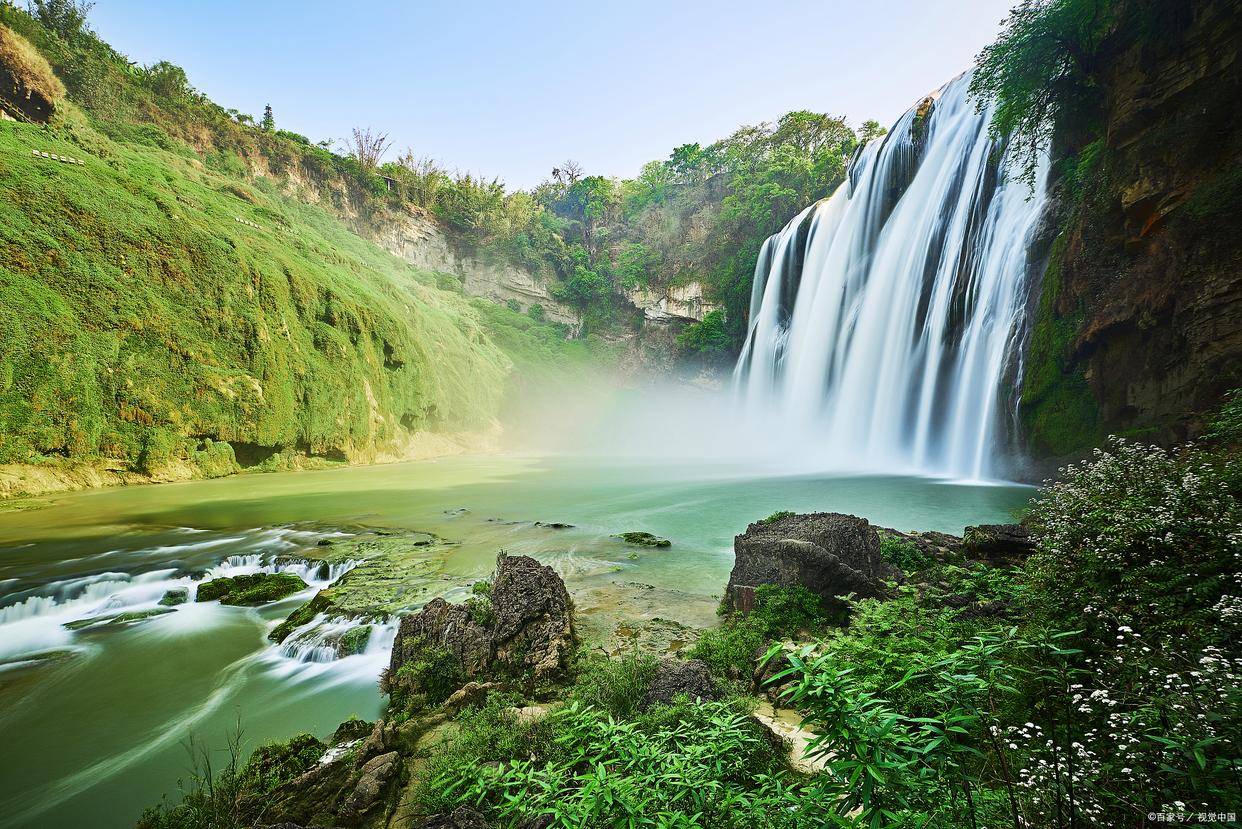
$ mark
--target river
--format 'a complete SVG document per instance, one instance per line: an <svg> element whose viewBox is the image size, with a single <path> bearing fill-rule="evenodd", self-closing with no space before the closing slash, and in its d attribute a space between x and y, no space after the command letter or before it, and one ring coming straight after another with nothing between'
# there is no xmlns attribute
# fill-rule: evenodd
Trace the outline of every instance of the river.
<svg viewBox="0 0 1242 829"><path fill-rule="evenodd" d="M384 704L377 686L391 636L374 636L364 653L325 663L290 658L266 640L265 633L323 584L310 574L311 591L257 610L191 602L136 623L67 629L64 623L154 607L168 585L193 583L206 573L247 572L358 526L429 532L445 541L433 594L455 594L491 571L498 549L536 556L563 573L581 613L595 614L586 631L611 629L629 609L625 584L647 588L645 612L700 627L709 624L732 565L732 538L750 522L778 510L851 512L888 527L960 533L967 524L1010 520L1033 490L1014 486L963 484L917 477L766 474L744 464L635 462L520 456L487 456L308 472L245 475L211 481L92 491L37 499L0 511L0 729L7 747L0 755L0 827L129 827L147 805L172 795L190 765L186 742L193 736L220 759L229 734L240 728L244 749L306 731L325 737L347 716L376 717ZM673 540L668 549L632 548L611 536L629 530L644 530ZM574 525L549 529L548 521Z"/></svg>

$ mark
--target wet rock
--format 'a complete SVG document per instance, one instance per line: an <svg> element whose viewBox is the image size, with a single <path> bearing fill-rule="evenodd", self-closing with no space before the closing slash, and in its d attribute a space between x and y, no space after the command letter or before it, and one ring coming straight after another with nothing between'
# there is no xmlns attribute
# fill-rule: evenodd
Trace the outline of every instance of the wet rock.
<svg viewBox="0 0 1242 829"><path fill-rule="evenodd" d="M340 723L331 738L331 743L338 744L357 740L369 735L373 730L376 724L354 717Z"/></svg>
<svg viewBox="0 0 1242 829"><path fill-rule="evenodd" d="M370 640L372 629L370 625L361 625L349 629L341 636L337 643L337 655L342 658L348 656L359 654L364 652Z"/></svg>
<svg viewBox="0 0 1242 829"><path fill-rule="evenodd" d="M168 607L175 606L188 602L188 588L177 588L166 591L158 603L162 606Z"/></svg>
<svg viewBox="0 0 1242 829"><path fill-rule="evenodd" d="M1036 549L1029 530L1020 524L992 524L966 527L962 541L962 550L969 557L979 559L995 564L1011 564L1021 562L1030 556Z"/></svg>
<svg viewBox="0 0 1242 829"><path fill-rule="evenodd" d="M574 528L573 524L562 522L546 522L536 521L533 526L554 529L565 529Z"/></svg>
<svg viewBox="0 0 1242 829"><path fill-rule="evenodd" d="M256 574L214 579L204 583L198 587L196 600L200 602L218 600L225 605L253 605L276 601L304 590L309 586L299 577L290 573L256 573Z"/></svg>
<svg viewBox="0 0 1242 829"><path fill-rule="evenodd" d="M735 562L726 592L726 604L733 609L748 611L753 607L756 587L769 584L785 587L802 586L819 596L830 606L841 606L840 597L850 594L865 597L881 595L884 581L896 572L881 558L879 534L865 519L833 513L816 513L805 515L784 515L771 520L752 523L743 534L735 538Z"/></svg>
<svg viewBox="0 0 1242 829"><path fill-rule="evenodd" d="M335 602L326 590L318 593L308 602L292 612L285 621L276 626L268 635L269 640L280 644L296 629L311 622L316 616L322 613L328 613L335 608Z"/></svg>
<svg viewBox="0 0 1242 829"><path fill-rule="evenodd" d="M654 535L647 532L635 532L629 532L621 533L616 536L629 544L658 548L666 548L671 546L671 541Z"/></svg>
<svg viewBox="0 0 1242 829"><path fill-rule="evenodd" d="M691 699L714 700L718 698L718 691L711 677L707 664L701 660L685 660L674 658L664 658L659 661L650 684L641 701L640 708L645 709L658 704L671 704L677 696L684 694Z"/></svg>
<svg viewBox="0 0 1242 829"><path fill-rule="evenodd" d="M69 630L79 630L91 628L112 627L119 627L133 624L159 616L174 612L171 608L159 608L141 611L129 611L111 615L85 618L64 623L63 627Z"/></svg>

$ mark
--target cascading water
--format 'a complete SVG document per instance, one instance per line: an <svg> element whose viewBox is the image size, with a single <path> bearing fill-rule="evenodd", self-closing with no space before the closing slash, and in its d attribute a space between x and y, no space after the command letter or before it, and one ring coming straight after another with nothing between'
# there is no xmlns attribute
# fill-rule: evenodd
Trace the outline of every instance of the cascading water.
<svg viewBox="0 0 1242 829"><path fill-rule="evenodd" d="M927 102L906 112L886 137L865 144L852 162L848 179L829 199L809 207L763 245L755 271L748 336L735 371L735 383L747 416L766 432L780 431L800 455L825 466L886 471L906 470L978 479L998 472L997 430L1004 379L1016 355L1026 294L1028 240L1043 208L1045 168L1037 170L1035 191L1006 173L1007 161L987 133L991 110L980 112L968 94L969 74L950 82Z"/></svg>

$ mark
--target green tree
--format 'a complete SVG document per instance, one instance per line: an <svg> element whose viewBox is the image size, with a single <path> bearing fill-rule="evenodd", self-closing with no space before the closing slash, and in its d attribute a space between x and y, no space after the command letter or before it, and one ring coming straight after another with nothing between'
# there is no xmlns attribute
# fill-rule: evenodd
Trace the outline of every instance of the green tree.
<svg viewBox="0 0 1242 829"><path fill-rule="evenodd" d="M1032 185L1040 152L1049 148L1055 122L1092 120L1097 114L1099 87L1096 83L1101 45L1116 21L1115 0L1024 0L1007 15L1001 36L977 56L977 68L971 80L971 94L978 96L980 109L995 101L995 107L990 126L994 137L1008 139L1022 178Z"/></svg>
<svg viewBox="0 0 1242 829"><path fill-rule="evenodd" d="M270 132L275 129L275 124L273 111L270 104L266 104L260 124L261 129Z"/></svg>

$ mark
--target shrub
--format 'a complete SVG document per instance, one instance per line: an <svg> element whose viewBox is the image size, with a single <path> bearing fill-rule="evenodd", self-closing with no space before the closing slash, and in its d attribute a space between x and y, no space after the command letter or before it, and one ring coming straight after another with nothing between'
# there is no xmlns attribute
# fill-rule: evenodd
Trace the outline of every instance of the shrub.
<svg viewBox="0 0 1242 829"><path fill-rule="evenodd" d="M785 518L794 516L795 512L784 510L774 512L765 518L756 522L765 525L774 523Z"/></svg>
<svg viewBox="0 0 1242 829"><path fill-rule="evenodd" d="M934 559L930 557L916 544L910 540L887 534L881 534L880 541L880 548L881 556L888 562L905 572L912 572L924 569L934 563Z"/></svg>
<svg viewBox="0 0 1242 829"><path fill-rule="evenodd" d="M634 652L615 659L597 656L583 660L572 694L573 698L588 706L592 706L617 717L630 717L635 713L655 674L658 660L650 654Z"/></svg>

